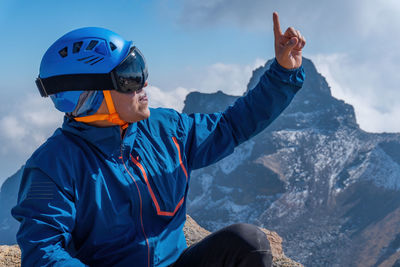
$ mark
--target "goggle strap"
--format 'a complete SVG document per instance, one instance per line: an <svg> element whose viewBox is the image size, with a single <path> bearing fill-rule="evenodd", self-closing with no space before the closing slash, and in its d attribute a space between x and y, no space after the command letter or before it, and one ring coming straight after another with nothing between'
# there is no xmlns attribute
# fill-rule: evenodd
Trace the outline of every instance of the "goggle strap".
<svg viewBox="0 0 400 267"><path fill-rule="evenodd" d="M116 90L116 84L113 72L103 74L77 74L61 75L45 78L37 77L36 84L42 97L46 97L49 95L61 92L70 91L91 91L95 90L100 91L112 89Z"/></svg>

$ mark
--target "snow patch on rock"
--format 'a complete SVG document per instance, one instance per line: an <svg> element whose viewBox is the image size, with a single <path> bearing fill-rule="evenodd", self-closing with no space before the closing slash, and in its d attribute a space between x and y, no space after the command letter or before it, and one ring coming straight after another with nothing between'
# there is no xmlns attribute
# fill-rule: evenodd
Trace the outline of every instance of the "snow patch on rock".
<svg viewBox="0 0 400 267"><path fill-rule="evenodd" d="M250 140L246 142L237 147L232 154L225 158L221 160L218 164L219 167L221 171L225 174L229 174L236 169L239 165L243 163L244 160L248 159L251 155L255 142L251 140Z"/></svg>

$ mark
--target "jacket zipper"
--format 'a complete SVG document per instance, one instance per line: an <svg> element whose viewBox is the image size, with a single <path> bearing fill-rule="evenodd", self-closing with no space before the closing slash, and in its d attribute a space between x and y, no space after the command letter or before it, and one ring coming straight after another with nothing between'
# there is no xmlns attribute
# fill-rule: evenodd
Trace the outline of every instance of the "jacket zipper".
<svg viewBox="0 0 400 267"><path fill-rule="evenodd" d="M145 238L146 243L148 251L148 266L150 267L150 248L147 236L145 232L143 221L142 210L142 200L139 188L133 176L129 171L125 164L124 160L123 159L123 155L122 146L121 149L121 154L120 158L122 162L124 167L128 174L130 176L136 187L138 192L140 205L140 219L142 231Z"/></svg>

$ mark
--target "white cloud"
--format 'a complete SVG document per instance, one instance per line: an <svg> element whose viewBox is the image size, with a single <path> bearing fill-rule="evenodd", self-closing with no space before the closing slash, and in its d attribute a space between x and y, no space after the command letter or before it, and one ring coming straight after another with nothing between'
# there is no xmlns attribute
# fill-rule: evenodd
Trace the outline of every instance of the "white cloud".
<svg viewBox="0 0 400 267"><path fill-rule="evenodd" d="M398 116L400 109L400 105L397 99L400 99L400 92L395 80L397 69L391 69L393 66L387 65L382 69L376 70L377 66L384 66L375 62L360 62L353 59L345 54L327 54L329 55L318 54L311 57L319 72L326 78L334 97L341 99L354 106L358 123L362 129L371 132L400 132L400 120L398 120ZM386 73L387 77L381 77L380 71ZM386 82L384 78L390 79Z"/></svg>
<svg viewBox="0 0 400 267"><path fill-rule="evenodd" d="M145 89L149 98L149 105L152 107L157 107L172 108L180 112L181 112L184 106L184 102L186 95L192 91L197 91L194 89L188 89L181 87L176 88L175 90L169 91L164 91L159 88L155 86L149 86Z"/></svg>
<svg viewBox="0 0 400 267"><path fill-rule="evenodd" d="M245 65L233 64L226 64L219 62L206 67L200 70L188 70L185 74L186 83L190 83L190 90L182 86L166 91L157 86L150 86L146 88L147 95L149 96L149 102L151 107L162 107L173 108L181 112L184 106L184 101L188 93L195 91L205 93L214 93L218 91L222 91L230 95L242 95L247 89L247 85L252 75L253 70L265 64L266 60L256 58L253 63Z"/></svg>
<svg viewBox="0 0 400 267"><path fill-rule="evenodd" d="M236 64L232 64L216 63L206 68L205 75L202 75L201 79L198 83L197 86L201 92L208 93L215 92L220 90L230 95L242 95L246 91L248 83L252 75L253 70L265 64L266 60L260 59L256 59L252 64L242 65Z"/></svg>
<svg viewBox="0 0 400 267"><path fill-rule="evenodd" d="M0 125L3 135L3 137L13 140L17 141L23 138L27 133L26 129L20 124L22 123L18 123L17 118L12 116L8 116L10 117L4 117L0 119ZM4 149L4 146L1 148Z"/></svg>
<svg viewBox="0 0 400 267"><path fill-rule="evenodd" d="M178 17L184 27L188 26L203 27L213 27L216 25L235 25L248 29L265 29L272 30L272 27L265 27L265 25L272 25L272 11L278 11L280 15L282 29L288 23L312 33L306 29L319 30L314 32L314 36L327 37L339 37L344 33L352 33L355 37L361 35L367 36L373 33L377 33L388 31L394 27L398 28L400 5L399 1L395 0L354 0L350 1L344 0L330 1L308 0L284 0L276 1L254 0L245 1L239 0L205 0L201 1L193 0L178 0L183 7Z"/></svg>
<svg viewBox="0 0 400 267"><path fill-rule="evenodd" d="M8 113L0 115L0 138L1 142L0 147L1 166L2 174L7 173L11 174L10 171L17 170L20 166L31 154L31 153L51 135L55 129L61 125L63 114L59 112L53 107L52 102L48 99L43 99L39 96L32 94L28 94L19 98L18 102L13 104ZM17 166L14 164L21 164Z"/></svg>

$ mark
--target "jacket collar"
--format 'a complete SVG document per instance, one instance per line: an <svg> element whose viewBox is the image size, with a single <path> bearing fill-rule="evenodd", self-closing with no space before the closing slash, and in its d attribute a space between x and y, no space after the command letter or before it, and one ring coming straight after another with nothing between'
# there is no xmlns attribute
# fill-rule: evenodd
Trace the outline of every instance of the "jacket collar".
<svg viewBox="0 0 400 267"><path fill-rule="evenodd" d="M115 155L119 155L122 146L127 146L131 147L135 139L137 130L137 123L130 124L125 133L124 137L122 138L120 132L120 126L102 127L98 127L89 125L85 123L78 122L67 116L64 116L64 121L62 126L62 130L64 131L80 137L100 150L107 156Z"/></svg>

